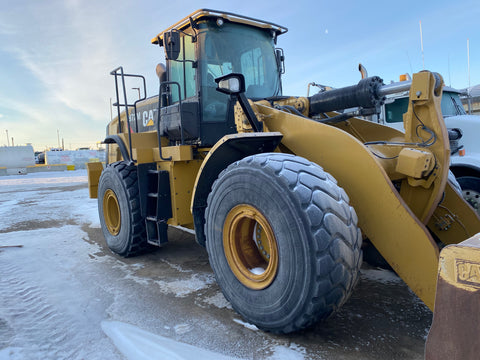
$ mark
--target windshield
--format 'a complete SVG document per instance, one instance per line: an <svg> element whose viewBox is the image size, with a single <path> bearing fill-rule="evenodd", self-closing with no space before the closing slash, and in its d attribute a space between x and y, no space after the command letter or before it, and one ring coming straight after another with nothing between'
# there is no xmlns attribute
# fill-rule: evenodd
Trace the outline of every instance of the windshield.
<svg viewBox="0 0 480 360"><path fill-rule="evenodd" d="M450 92L443 92L442 101L441 103L442 113L444 117L451 116L462 115L466 115L466 112L462 104L458 93Z"/></svg>
<svg viewBox="0 0 480 360"><path fill-rule="evenodd" d="M224 23L220 28L214 21L207 22L208 30L203 39L202 54L201 58L205 60L202 66L202 85L208 85L209 80L234 72L243 74L245 78L246 96L250 98L262 98L281 95L280 76L278 70L272 36L269 32L248 26L230 23Z"/></svg>
<svg viewBox="0 0 480 360"><path fill-rule="evenodd" d="M443 117L453 116L460 115L465 115L466 112L457 93L445 91L442 95L441 108ZM388 123L403 122L403 114L407 112L409 99L410 98L404 97L393 100L395 101L385 105L385 121Z"/></svg>
<svg viewBox="0 0 480 360"><path fill-rule="evenodd" d="M202 122L226 122L230 96L216 91L216 84L214 80L219 77L232 73L240 73L244 75L245 79L246 97L254 99L264 98L281 95L281 88L280 75L277 64L272 36L269 32L249 26L225 22L222 26L218 26L215 21L210 20L199 24L200 59L199 63L200 71L200 88L202 108Z"/></svg>

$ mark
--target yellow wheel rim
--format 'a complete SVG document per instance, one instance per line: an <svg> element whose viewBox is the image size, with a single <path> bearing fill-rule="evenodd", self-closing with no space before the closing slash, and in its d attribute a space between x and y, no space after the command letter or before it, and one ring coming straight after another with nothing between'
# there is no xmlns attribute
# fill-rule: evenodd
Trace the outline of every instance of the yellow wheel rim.
<svg viewBox="0 0 480 360"><path fill-rule="evenodd" d="M121 225L121 219L120 210L117 197L113 190L109 189L104 193L103 202L103 214L106 226L109 232L114 236L118 235Z"/></svg>
<svg viewBox="0 0 480 360"><path fill-rule="evenodd" d="M244 205L235 206L227 215L223 229L223 244L226 257L230 267L234 274L241 283L247 287L256 290L264 289L272 283L276 275L278 267L278 252L276 240L274 234L270 225L264 216L255 208L249 205Z"/></svg>

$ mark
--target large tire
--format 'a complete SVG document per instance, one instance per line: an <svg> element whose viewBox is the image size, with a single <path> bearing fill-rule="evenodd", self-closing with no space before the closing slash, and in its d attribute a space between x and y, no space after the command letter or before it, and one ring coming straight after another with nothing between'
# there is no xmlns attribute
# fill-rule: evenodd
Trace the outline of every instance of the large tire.
<svg viewBox="0 0 480 360"><path fill-rule="evenodd" d="M462 195L462 189L454 174L451 170L449 170L448 175L448 181L456 192L458 192L458 194Z"/></svg>
<svg viewBox="0 0 480 360"><path fill-rule="evenodd" d="M462 194L464 198L476 211L480 216L480 178L472 176L465 176L461 177L458 177L457 180L462 190Z"/></svg>
<svg viewBox="0 0 480 360"><path fill-rule="evenodd" d="M123 161L119 161L108 165L102 173L99 180L98 191L98 207L101 226L108 247L115 253L124 257L134 256L145 251L149 246L146 240L145 221L141 215L140 206L139 191L137 181L137 171L136 166Z"/></svg>
<svg viewBox="0 0 480 360"><path fill-rule="evenodd" d="M205 229L209 259L219 285L234 309L247 320L263 330L279 333L288 333L308 327L334 313L349 297L356 282L361 264L361 233L357 226L357 217L344 190L338 186L334 178L317 165L305 159L291 155L275 153L267 153L248 157L229 166L217 179L208 198Z"/></svg>

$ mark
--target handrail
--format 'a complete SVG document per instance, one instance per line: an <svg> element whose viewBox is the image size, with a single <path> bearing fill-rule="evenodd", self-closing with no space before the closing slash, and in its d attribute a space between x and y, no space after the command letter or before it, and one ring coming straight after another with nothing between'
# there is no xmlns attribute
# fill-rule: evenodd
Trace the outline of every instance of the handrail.
<svg viewBox="0 0 480 360"><path fill-rule="evenodd" d="M116 106L117 110L118 124L118 133L122 132L121 118L120 113L120 107L124 106L125 108L126 121L129 139L129 146L130 156L132 156L132 143L131 134L132 130L130 125L129 106L133 107L135 118L135 128L138 133L138 121L136 107L137 103L146 99L146 82L144 76L140 75L132 74L128 74L124 73L123 67L119 66L109 73L115 77L115 82L116 102L111 105ZM130 77L141 78L143 82L143 90L144 96L136 101L132 104L128 104L126 90L125 81L125 77ZM118 82L117 77L120 76L122 81L122 87L123 91L124 103L120 103L118 87Z"/></svg>
<svg viewBox="0 0 480 360"><path fill-rule="evenodd" d="M183 123L182 110L181 87L178 82L170 81L160 82L159 91L159 96L157 116L157 134L159 146L159 154L161 159L167 161L172 159L172 157L166 158L163 157L161 147L161 136L160 132L161 112L161 104L164 92L168 85L176 85L178 90L179 107L180 119L181 143L184 146L184 138Z"/></svg>

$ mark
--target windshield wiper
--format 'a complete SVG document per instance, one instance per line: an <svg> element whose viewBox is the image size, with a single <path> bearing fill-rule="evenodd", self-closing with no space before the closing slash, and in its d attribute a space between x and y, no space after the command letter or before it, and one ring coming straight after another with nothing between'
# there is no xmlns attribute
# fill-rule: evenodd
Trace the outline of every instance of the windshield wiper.
<svg viewBox="0 0 480 360"><path fill-rule="evenodd" d="M455 109L456 115L462 115L464 114L461 110L459 105L453 97L450 97L451 100Z"/></svg>

